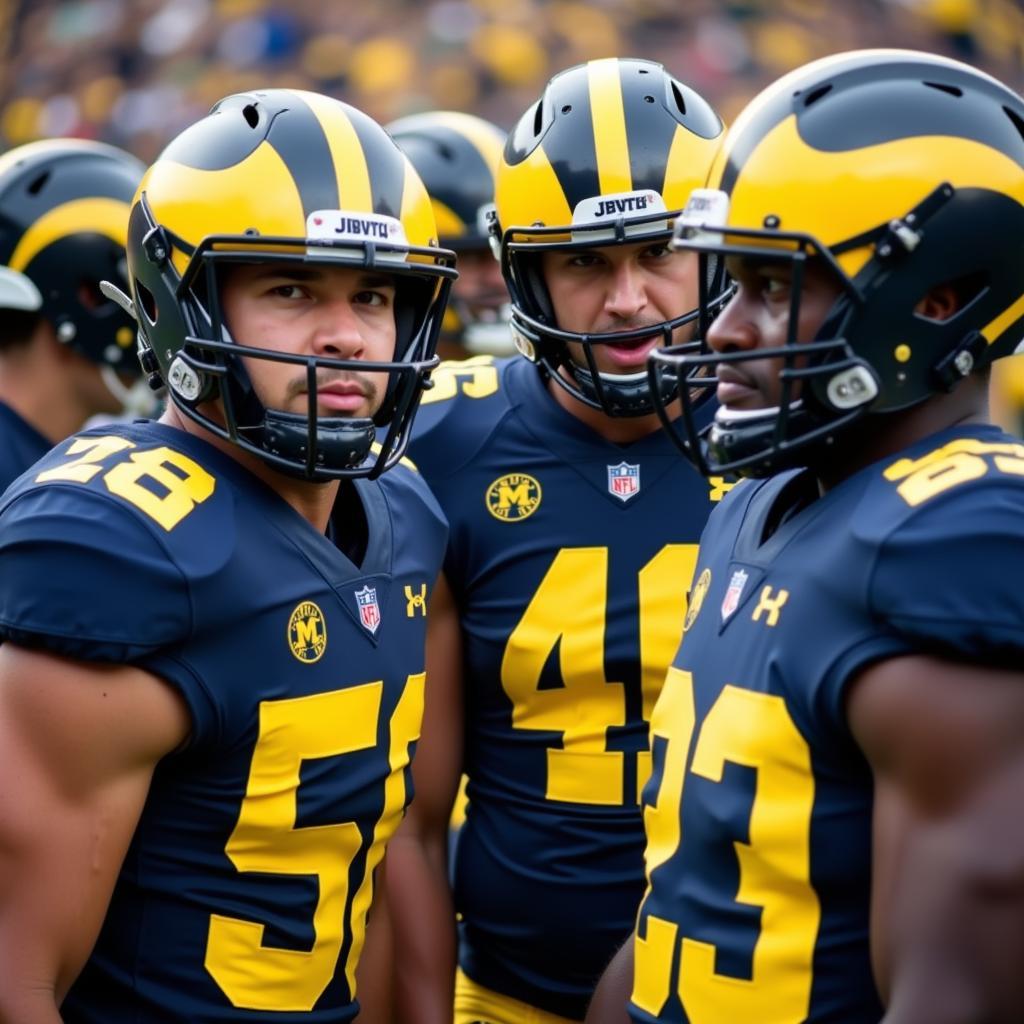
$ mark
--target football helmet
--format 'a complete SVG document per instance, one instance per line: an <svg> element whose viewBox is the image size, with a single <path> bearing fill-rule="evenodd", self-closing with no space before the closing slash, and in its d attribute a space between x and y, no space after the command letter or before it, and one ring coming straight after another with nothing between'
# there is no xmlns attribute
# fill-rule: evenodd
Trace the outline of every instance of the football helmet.
<svg viewBox="0 0 1024 1024"><path fill-rule="evenodd" d="M434 348L454 268L454 254L438 247L429 196L407 159L380 125L351 106L318 94L285 88L233 95L216 104L209 115L176 137L145 174L132 208L128 234L128 263L132 302L139 322L144 369L167 385L170 398L184 415L281 471L314 481L376 475L398 462L407 445L411 420L436 359ZM395 281L396 350L391 361L375 362L295 355L249 347L231 336L221 313L218 269L235 262L326 264L376 270ZM317 415L317 370L387 372L390 379L380 408L372 418ZM243 364L243 356L303 366L309 379L307 415L265 408L256 394ZM220 399L223 423L206 412L211 399ZM376 448L377 427L386 428Z"/></svg>
<svg viewBox="0 0 1024 1024"><path fill-rule="evenodd" d="M815 465L859 419L900 412L954 387L975 368L1014 351L1024 334L1024 101L997 80L960 62L919 52L871 49L826 57L784 77L752 100L728 133L705 190L698 190L677 223L678 245L718 260L729 254L791 262L793 277L788 337L784 346L700 355L680 351L652 353L651 376L699 372L739 360L781 358L779 406L760 410L719 409L701 442L686 394L678 442L704 473L764 476L793 465ZM810 259L832 271L840 293L812 341L796 344L802 269ZM963 303L949 320L927 319L916 308L931 289L955 285ZM698 386L715 386L714 378L697 378Z"/></svg>
<svg viewBox="0 0 1024 1024"><path fill-rule="evenodd" d="M491 259L489 239L489 215L494 208L494 180L506 134L494 124L476 116L452 111L435 111L406 116L385 127L412 162L431 197L441 245L453 250L464 260L470 254ZM453 286L442 327L442 335L453 338L471 354L508 354L513 350L508 323L508 295L500 279L496 279L497 289L485 279L472 284L473 292L467 293L468 278L462 278Z"/></svg>
<svg viewBox="0 0 1024 1024"><path fill-rule="evenodd" d="M675 217L693 188L704 184L723 130L721 120L698 93L672 77L661 65L646 60L609 58L578 65L556 75L510 133L497 174L494 236L500 243L501 266L512 301L512 326L517 348L549 377L578 400L611 416L642 416L654 410L647 373L599 374L591 346L651 337L653 327L600 334L579 333L559 327L539 264L544 250L589 249L642 242L669 242ZM674 330L698 317L696 308L655 326L668 346ZM714 266L706 288L715 295L723 293L723 274ZM569 342L581 345L587 365L575 363L567 346ZM662 376L666 402L677 396L678 384Z"/></svg>
<svg viewBox="0 0 1024 1024"><path fill-rule="evenodd" d="M146 167L133 156L112 146L86 140L54 139L22 145L0 156L0 309L39 313L51 323L58 340L100 367L107 389L132 412L152 404L152 393L145 387L136 353L136 327L123 310L100 291L99 282L106 278L126 284L125 244L130 203ZM142 388L134 389L121 378L138 380Z"/></svg>

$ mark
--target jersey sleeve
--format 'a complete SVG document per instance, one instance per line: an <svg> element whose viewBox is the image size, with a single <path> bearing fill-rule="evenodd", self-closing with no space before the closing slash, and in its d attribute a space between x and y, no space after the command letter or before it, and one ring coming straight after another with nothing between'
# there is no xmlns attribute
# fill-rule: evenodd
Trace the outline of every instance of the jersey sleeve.
<svg viewBox="0 0 1024 1024"><path fill-rule="evenodd" d="M1020 539L1024 515L1024 482L1003 481L996 485L970 488L925 505L903 521L880 543L868 585L869 610L915 650L985 662L1019 664L1024 651L1024 546Z"/></svg>
<svg viewBox="0 0 1024 1024"><path fill-rule="evenodd" d="M426 393L416 414L409 451L410 457L429 485L437 491L438 481L454 478L484 445L509 405L502 387L502 377L508 360L496 362L492 356L481 356L461 361L446 361L432 374L433 388Z"/></svg>
<svg viewBox="0 0 1024 1024"><path fill-rule="evenodd" d="M440 567L448 536L448 521L435 496L417 470L401 465L389 471L382 479L393 519L396 523L415 524L415 529L402 529L395 532L397 544L396 563L414 559L427 559L432 586Z"/></svg>
<svg viewBox="0 0 1024 1024"><path fill-rule="evenodd" d="M0 519L0 638L81 660L139 664L156 651L179 643L190 632L192 615L188 583L178 565L147 526L129 510L88 490L51 486L26 490L6 507Z"/></svg>

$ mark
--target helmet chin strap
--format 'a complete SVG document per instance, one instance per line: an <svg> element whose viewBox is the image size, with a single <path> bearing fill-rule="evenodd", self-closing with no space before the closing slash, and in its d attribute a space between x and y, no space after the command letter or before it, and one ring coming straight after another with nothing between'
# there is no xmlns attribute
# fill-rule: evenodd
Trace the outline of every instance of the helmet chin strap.
<svg viewBox="0 0 1024 1024"><path fill-rule="evenodd" d="M126 416L150 418L158 412L160 405L158 397L149 386L145 378L140 378L129 386L124 384L112 367L104 365L100 367L101 378L113 398L121 405Z"/></svg>
<svg viewBox="0 0 1024 1024"><path fill-rule="evenodd" d="M365 417L345 418L341 417L317 418L311 457L309 445L309 420L305 414L296 414L267 408L264 414L259 441L266 451L295 463L294 468L278 467L288 474L302 479L315 479L318 466L324 464L353 468L362 464L369 456L376 433L372 419Z"/></svg>

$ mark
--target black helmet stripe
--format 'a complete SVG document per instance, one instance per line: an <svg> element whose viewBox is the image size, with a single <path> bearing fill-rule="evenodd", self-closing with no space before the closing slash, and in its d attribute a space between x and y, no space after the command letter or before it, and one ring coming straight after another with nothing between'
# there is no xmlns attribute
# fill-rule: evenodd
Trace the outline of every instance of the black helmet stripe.
<svg viewBox="0 0 1024 1024"><path fill-rule="evenodd" d="M404 161L395 161L393 151L397 146L369 117L351 107L347 112L365 157L371 188L372 208L376 213L399 218L401 214L405 185Z"/></svg>
<svg viewBox="0 0 1024 1024"><path fill-rule="evenodd" d="M431 145L448 148L459 155L460 171L469 182L493 180L493 170L473 141L458 131L445 125L434 125L432 131ZM471 230L475 229L476 207L472 204L477 195L469 193L463 180L452 180L437 184L431 183L431 197L447 205ZM421 170L421 177L427 178ZM411 157L415 167L417 162Z"/></svg>
<svg viewBox="0 0 1024 1024"><path fill-rule="evenodd" d="M316 210L331 210L340 208L337 182L335 176L323 173L323 168L333 166L333 157L322 125L313 110L297 95L290 99L287 116L275 115L267 133L267 142L273 147L287 167L295 183L306 218Z"/></svg>
<svg viewBox="0 0 1024 1024"><path fill-rule="evenodd" d="M632 190L651 188L660 194L663 190L665 174L671 148L677 129L672 119L666 117L661 107L665 101L661 88L662 82L652 74L640 74L636 63L620 61L619 66L632 184ZM646 97L653 97L654 102L649 101Z"/></svg>
<svg viewBox="0 0 1024 1024"><path fill-rule="evenodd" d="M588 75L571 72L572 89L558 88L558 77L553 81L551 90L556 106L549 116L562 122L558 132L549 132L541 142L542 148L557 178L571 210L583 199L601 194Z"/></svg>
<svg viewBox="0 0 1024 1024"><path fill-rule="evenodd" d="M951 135L978 142L994 150L1001 151L1024 167L1024 142L1020 128L1009 115L999 121L986 116L992 100L1006 107L1014 102L1012 94L1002 86L954 68L936 67L933 74L918 62L893 65L893 76L886 85L865 96L865 116L849 123L847 118L836 116L831 94L823 93L820 103L803 104L798 111L798 125L801 136L810 146L823 151L842 152L869 147L904 138ZM871 82L872 68L860 68L834 77L835 88L829 92L841 97L845 88Z"/></svg>

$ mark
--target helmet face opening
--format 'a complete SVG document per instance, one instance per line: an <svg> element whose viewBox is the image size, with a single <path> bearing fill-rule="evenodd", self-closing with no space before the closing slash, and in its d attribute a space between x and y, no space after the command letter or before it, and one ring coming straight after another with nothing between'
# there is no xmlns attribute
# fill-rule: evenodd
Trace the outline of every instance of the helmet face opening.
<svg viewBox="0 0 1024 1024"><path fill-rule="evenodd" d="M699 338L691 343L652 352L647 365L660 420L681 451L705 475L734 474L757 476L786 467L793 453L792 434L799 433L802 442L794 447L798 457L803 445L823 440L864 414L879 390L869 366L858 360L841 333L850 316L863 302L863 294L827 249L809 235L768 230L736 229L692 223L685 213L676 223L674 246L698 253L703 268L709 259L723 263L731 257L787 266L791 274L786 336L782 344L748 351L709 352L705 339L718 309L704 290L701 295ZM778 362L779 398L777 404L757 410L733 410L720 406L712 422L699 429L694 413L701 396L717 388L719 367L769 359ZM797 335L801 317L805 269L812 260L836 286L837 298L811 341L800 341ZM663 378L687 380L688 386L682 394L682 415L677 421L660 398Z"/></svg>
<svg viewBox="0 0 1024 1024"><path fill-rule="evenodd" d="M577 66L555 76L509 136L498 173L496 192L497 216L491 229L500 249L502 270L512 301L512 328L518 349L538 366L543 375L584 405L614 417L646 416L655 411L648 375L641 370L620 374L598 369L599 345L631 344L659 335L658 346L670 345L675 332L696 321L698 308L682 308L678 315L642 327L602 333L569 330L558 320L542 267L544 253L639 245L668 245L675 217L692 188L703 184L723 128L718 117L698 94L669 76L661 65L636 59L608 59ZM725 287L718 263L709 265L708 287L718 296ZM678 386L672 383L663 397L667 403L677 398Z"/></svg>
<svg viewBox="0 0 1024 1024"><path fill-rule="evenodd" d="M676 245L706 257L790 262L793 272L786 338L729 347L723 335L712 354L706 348L710 317L701 316L702 350L654 352L649 376L708 374L696 386L712 387L722 367L753 360L772 360L780 401L762 409L720 407L712 424L699 435L684 394L684 415L673 437L702 472L763 476L797 465L823 466L838 448L857 441L856 422L903 412L953 389L975 369L1012 352L1024 336L1024 101L996 81L958 62L909 51L863 51L826 58L786 76L749 104L727 136L704 189L696 190L676 225ZM795 334L802 310L802 268L812 260L835 280L837 296L811 338ZM940 317L926 314L942 291L956 297Z"/></svg>
<svg viewBox="0 0 1024 1024"><path fill-rule="evenodd" d="M402 155L381 128L352 108L313 94L273 91L255 96L278 113L266 119L266 127L299 112L281 146L285 156L275 166L287 203L262 215L261 196L253 194L252 162L263 147L274 148L272 133L235 164L215 169L221 191L240 205L245 230L208 232L219 224L230 226L231 216L202 216L181 204L180 192L191 190L198 201L204 175L178 175L172 165L163 181L151 170L137 197L129 229L129 258L142 338L176 406L190 419L281 472L312 481L377 475L399 462L408 443L412 418L437 360L434 351L451 280L456 276L453 253L436 247L427 194ZM395 350L387 360L341 359L297 351L283 340L280 349L256 347L232 335L224 316L223 279L228 268L242 264L339 267L381 274L394 283ZM363 208L340 208L337 189L345 187L343 151L335 146L323 164L302 168L301 182L289 160L301 160L301 131L333 140L337 118L347 117L362 145L345 136L354 165L365 181ZM373 416L322 415L317 393L326 374L387 374L387 384ZM300 367L305 371L307 400L302 414L264 406L244 365L250 359ZM324 191L310 193L315 174L327 180L326 207ZM251 112L244 121L260 125L262 117ZM374 169L380 191L374 196ZM228 104L229 115L241 108Z"/></svg>

